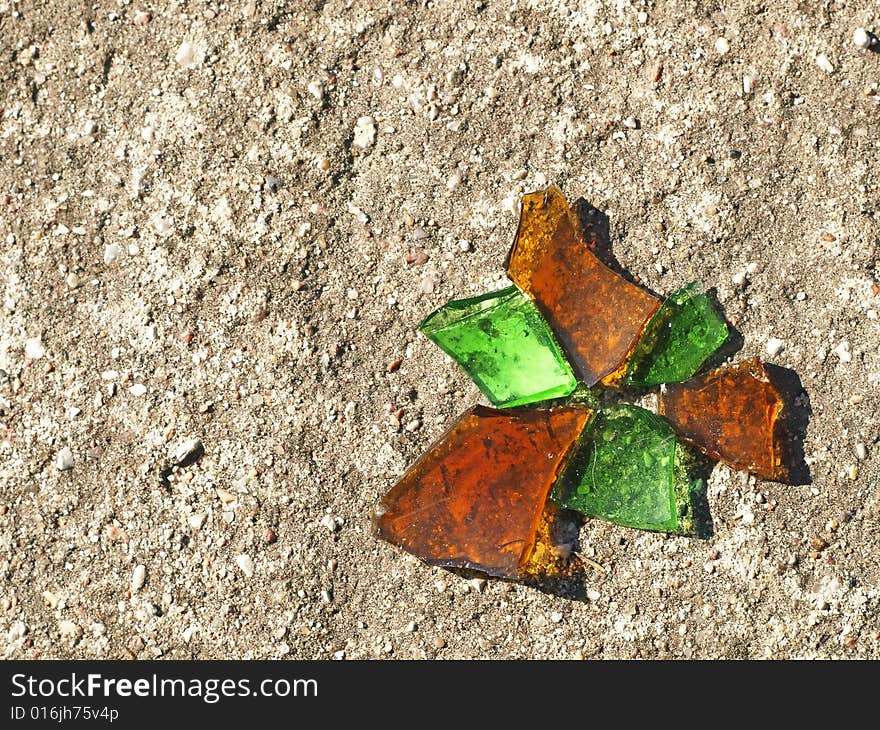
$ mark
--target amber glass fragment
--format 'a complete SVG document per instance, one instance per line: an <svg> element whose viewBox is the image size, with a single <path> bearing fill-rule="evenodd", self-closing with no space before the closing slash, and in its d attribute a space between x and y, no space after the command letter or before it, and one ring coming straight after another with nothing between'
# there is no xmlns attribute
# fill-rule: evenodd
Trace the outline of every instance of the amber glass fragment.
<svg viewBox="0 0 880 730"><path fill-rule="evenodd" d="M533 298L562 345L581 380L589 386L613 374L606 384L613 384L626 374L626 359L633 349L644 327L660 305L660 300L641 288L625 280L602 263L588 247L576 218L559 189L551 186L545 190L525 195L522 201L522 213L515 241L508 257L508 272L512 280L527 294Z"/></svg>
<svg viewBox="0 0 880 730"><path fill-rule="evenodd" d="M718 459L734 468L777 481L788 481L788 471L784 464L780 415L783 405L783 399L770 380L762 362L756 358L732 367L725 367L680 383L669 383L660 397L660 413L666 417L680 436L711 457Z"/></svg>
<svg viewBox="0 0 880 730"><path fill-rule="evenodd" d="M538 536L549 532L540 528L549 491L570 448L593 413L586 407L565 407L547 410L498 410L475 405L417 461L383 499L374 516L378 535L432 565L477 569L491 576L519 579L548 564L548 559L531 560Z"/></svg>

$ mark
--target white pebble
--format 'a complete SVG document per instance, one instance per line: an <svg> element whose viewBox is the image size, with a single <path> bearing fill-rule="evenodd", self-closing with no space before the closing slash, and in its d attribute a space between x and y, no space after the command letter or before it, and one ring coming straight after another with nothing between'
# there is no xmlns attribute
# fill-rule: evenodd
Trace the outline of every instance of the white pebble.
<svg viewBox="0 0 880 730"><path fill-rule="evenodd" d="M722 37L718 37L715 42L715 48L716 52L720 55L724 55L728 53L730 49L730 45L726 38Z"/></svg>
<svg viewBox="0 0 880 730"><path fill-rule="evenodd" d="M239 554L234 560L246 578L252 578L255 572L255 567L252 559L247 554Z"/></svg>
<svg viewBox="0 0 880 730"><path fill-rule="evenodd" d="M160 236L165 237L170 236L173 231L173 221L172 221L160 214L156 214L152 219L153 227Z"/></svg>
<svg viewBox="0 0 880 730"><path fill-rule="evenodd" d="M316 80L311 82L307 86L307 90L315 99L319 100L323 99L324 93L324 88L321 82Z"/></svg>
<svg viewBox="0 0 880 730"><path fill-rule="evenodd" d="M55 466L60 471L68 471L72 469L74 465L74 459L72 451L69 447L64 447L56 454Z"/></svg>
<svg viewBox="0 0 880 730"><path fill-rule="evenodd" d="M770 356L774 356L783 350L784 346L784 341L780 339L774 337L770 337L767 341L766 346L766 351Z"/></svg>
<svg viewBox="0 0 880 730"><path fill-rule="evenodd" d="M22 639L28 632L28 627L23 621L15 621L10 627L7 634L8 641L11 643Z"/></svg>
<svg viewBox="0 0 880 730"><path fill-rule="evenodd" d="M458 247L461 252L465 253L471 251L471 245L469 241L465 240L460 240L458 243Z"/></svg>
<svg viewBox="0 0 880 730"><path fill-rule="evenodd" d="M61 620L58 625L62 637L75 639L80 637L82 634L82 629L74 622L70 620Z"/></svg>
<svg viewBox="0 0 880 730"><path fill-rule="evenodd" d="M561 622L563 618L563 614L560 612L555 612L551 613L550 618L553 623L559 623Z"/></svg>
<svg viewBox="0 0 880 730"><path fill-rule="evenodd" d="M78 288L81 284L81 280L79 276L74 272L70 272L66 278L66 282L69 288L74 289Z"/></svg>
<svg viewBox="0 0 880 730"><path fill-rule="evenodd" d="M366 213L353 203L349 201L347 204L347 208L349 212L353 215L356 220L363 225L369 224L370 218Z"/></svg>
<svg viewBox="0 0 880 730"><path fill-rule="evenodd" d="M862 27L855 28L853 35L853 42L857 47L865 49L869 48L872 44L872 40L871 36L866 29Z"/></svg>
<svg viewBox="0 0 880 730"><path fill-rule="evenodd" d="M750 94L752 90L753 86L753 81L752 77L748 75L744 75L742 79L742 89L744 94Z"/></svg>
<svg viewBox="0 0 880 730"><path fill-rule="evenodd" d="M147 387L145 385L138 383L139 384L132 385L129 389L130 394L136 397L139 397L145 395L147 391Z"/></svg>
<svg viewBox="0 0 880 730"><path fill-rule="evenodd" d="M746 282L747 276L745 271L742 271L735 274L731 277L732 281L735 286L742 286Z"/></svg>
<svg viewBox="0 0 880 730"><path fill-rule="evenodd" d="M354 135L353 144L362 149L366 149L374 144L376 140L376 126L375 121L372 116L363 116L358 119L354 129Z"/></svg>
<svg viewBox="0 0 880 730"><path fill-rule="evenodd" d="M146 567L142 564L138 564L133 571L130 584L131 592L135 593L143 587L146 577Z"/></svg>
<svg viewBox="0 0 880 730"><path fill-rule="evenodd" d="M41 338L28 338L25 343L25 350L24 350L26 359L34 360L42 358L45 354L45 349L40 339Z"/></svg>
<svg viewBox="0 0 880 730"><path fill-rule="evenodd" d="M197 438L192 438L181 441L175 449L173 458L175 463L179 464L187 460L193 455L203 451L203 443Z"/></svg>
<svg viewBox="0 0 880 730"><path fill-rule="evenodd" d="M448 190L452 191L456 189L460 184L462 180L462 176L459 172L455 172L450 175L447 181L446 186Z"/></svg>
<svg viewBox="0 0 880 730"><path fill-rule="evenodd" d="M849 350L849 345L848 341L841 341L831 352L836 355L842 363L848 363L852 361L852 356Z"/></svg>
<svg viewBox="0 0 880 730"><path fill-rule="evenodd" d="M860 442L855 445L855 449L856 455L859 461L864 461L867 457L867 452L866 445Z"/></svg>
<svg viewBox="0 0 880 730"><path fill-rule="evenodd" d="M192 44L188 42L183 42L176 52L175 59L178 64L184 68L192 68L195 64L195 50Z"/></svg>
<svg viewBox="0 0 880 730"><path fill-rule="evenodd" d="M103 259L106 266L109 266L115 262L121 253L120 245L113 243L105 245Z"/></svg>
<svg viewBox="0 0 880 730"><path fill-rule="evenodd" d="M819 54L816 58L815 62L818 67L823 71L830 74L834 71L834 66L825 54Z"/></svg>
<svg viewBox="0 0 880 730"><path fill-rule="evenodd" d="M333 516L328 514L324 516L321 520L321 524L327 529L332 532L336 532L339 526L336 520Z"/></svg>

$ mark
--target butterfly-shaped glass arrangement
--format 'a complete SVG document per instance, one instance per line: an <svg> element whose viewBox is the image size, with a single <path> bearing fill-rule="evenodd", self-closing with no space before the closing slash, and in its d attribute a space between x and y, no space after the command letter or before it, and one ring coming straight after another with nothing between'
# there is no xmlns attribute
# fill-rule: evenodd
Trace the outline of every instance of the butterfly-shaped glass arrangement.
<svg viewBox="0 0 880 730"><path fill-rule="evenodd" d="M479 571L491 576L516 580L567 575L577 569L577 560L554 539L554 521L563 509L633 528L688 535L699 534L694 502L706 487L695 471L701 459L694 451L766 479L788 482L783 398L759 359L697 375L698 371L728 338L728 327L708 296L693 282L663 301L606 266L592 250L587 235L558 187L524 195L519 226L506 267L514 286L477 297L449 302L422 321L421 331L460 364L494 407L475 405L427 450L385 496L373 515L378 536L410 552L428 564ZM611 388L660 386L658 413L624 403L600 405L593 386Z"/></svg>

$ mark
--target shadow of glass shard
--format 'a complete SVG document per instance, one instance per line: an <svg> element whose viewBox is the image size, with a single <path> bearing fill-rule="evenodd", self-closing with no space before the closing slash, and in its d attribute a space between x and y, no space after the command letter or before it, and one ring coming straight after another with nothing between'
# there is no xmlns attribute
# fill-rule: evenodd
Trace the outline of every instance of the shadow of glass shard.
<svg viewBox="0 0 880 730"><path fill-rule="evenodd" d="M570 449L593 413L585 407L565 407L547 410L497 410L477 405L466 413L418 459L382 500L373 517L378 536L406 550L430 565L477 570L492 576L519 580L543 572L554 550L544 543L551 532L546 523L551 512L545 512L548 493Z"/></svg>
<svg viewBox="0 0 880 730"><path fill-rule="evenodd" d="M699 293L697 283L693 282L668 297L646 328L634 351L627 380L629 384L645 387L686 380L695 374L703 364L727 340L728 330L725 321L718 313L707 295Z"/></svg>
<svg viewBox="0 0 880 730"><path fill-rule="evenodd" d="M567 396L574 390L577 383L572 370L549 328L534 303L515 287L511 287L473 298L451 301L427 317L420 326L421 331L450 356L463 368L493 405L501 407L518 406Z"/></svg>
<svg viewBox="0 0 880 730"><path fill-rule="evenodd" d="M679 435L704 453L738 470L742 470L767 479L785 482L789 481L788 468L783 460L783 444L786 438L780 419L784 401L771 381L762 362L756 358L732 367L724 367L681 383L669 383L660 397L660 412L668 420Z"/></svg>
<svg viewBox="0 0 880 730"><path fill-rule="evenodd" d="M508 257L507 269L510 277L535 302L561 344L579 378L589 386L601 381L606 385L619 383L626 374L629 358L643 329L660 305L660 301L648 292L629 282L603 264L589 248L577 220L559 189L551 186L545 190L523 196L521 217L515 240Z"/></svg>
<svg viewBox="0 0 880 730"><path fill-rule="evenodd" d="M677 457L677 451L687 448L677 443L673 430L662 418L647 410L631 405L613 405L600 410L585 430L564 473L553 490L552 499L563 507L624 526L648 530L689 534L694 534L692 491L700 488L691 475L690 466L693 462L685 452Z"/></svg>

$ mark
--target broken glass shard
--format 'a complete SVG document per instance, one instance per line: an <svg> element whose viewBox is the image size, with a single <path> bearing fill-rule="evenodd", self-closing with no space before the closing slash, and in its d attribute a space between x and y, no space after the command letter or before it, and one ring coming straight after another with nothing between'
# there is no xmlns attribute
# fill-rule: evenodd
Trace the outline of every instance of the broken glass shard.
<svg viewBox="0 0 880 730"><path fill-rule="evenodd" d="M589 248L575 216L558 188L550 187L545 190L525 195L522 201L522 213L515 241L508 257L508 272L512 280L534 300L569 357L576 374L589 386L604 379L605 384L615 384L626 375L628 359L644 327L659 307L660 301L645 290L627 281L603 264Z"/></svg>
<svg viewBox="0 0 880 730"><path fill-rule="evenodd" d="M637 345L631 361L628 382L634 385L647 387L664 383L684 381L694 375L700 367L727 339L728 333L725 321L718 313L707 295L699 293L697 283L693 282L668 297L646 328Z"/></svg>
<svg viewBox="0 0 880 730"><path fill-rule="evenodd" d="M378 536L410 552L428 564L479 570L491 576L516 579L531 575L548 561L543 558L532 560L549 549L537 542L550 532L542 527L548 493L571 447L593 412L585 407L567 407L545 410L499 410L475 405L413 465L383 499L374 516Z"/></svg>
<svg viewBox="0 0 880 730"><path fill-rule="evenodd" d="M733 467L771 480L788 481L788 471L783 460L783 443L785 439L780 418L784 401L771 381L762 362L756 358L732 367L724 367L681 383L669 383L660 397L660 410L680 436L708 455Z"/></svg>
<svg viewBox="0 0 880 730"><path fill-rule="evenodd" d="M613 405L599 411L585 430L565 471L553 490L552 499L563 507L624 526L657 531L691 534L694 528L693 521L692 490L696 488L690 476L690 463L684 455L676 459L677 444L674 432L662 418L647 410L631 405Z"/></svg>
<svg viewBox="0 0 880 730"><path fill-rule="evenodd" d="M522 405L567 396L573 391L577 383L572 370L549 328L534 303L515 287L511 286L502 290L473 298L451 301L427 317L420 326L423 333L461 365L493 405L507 407Z"/></svg>

